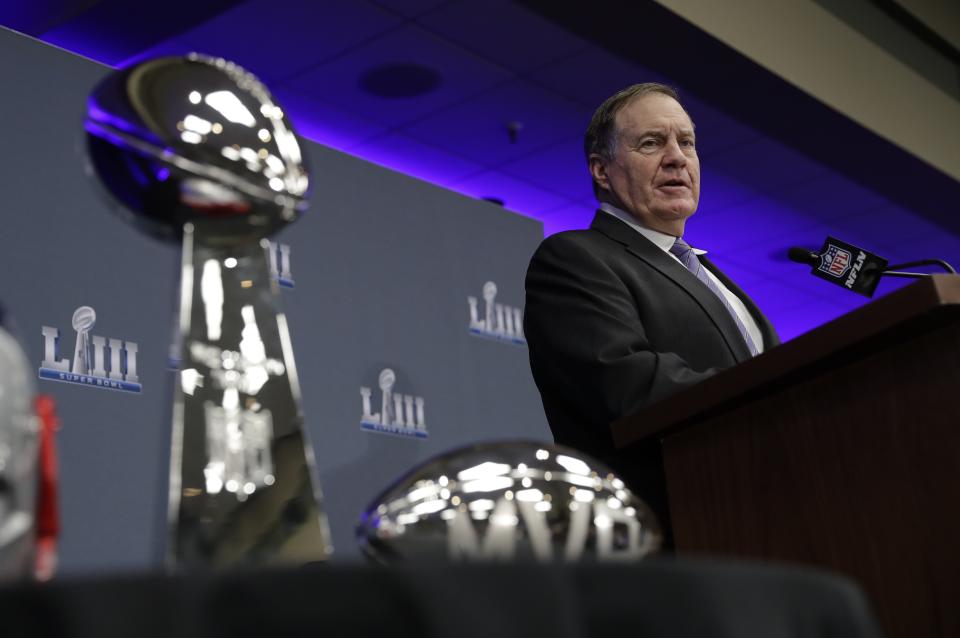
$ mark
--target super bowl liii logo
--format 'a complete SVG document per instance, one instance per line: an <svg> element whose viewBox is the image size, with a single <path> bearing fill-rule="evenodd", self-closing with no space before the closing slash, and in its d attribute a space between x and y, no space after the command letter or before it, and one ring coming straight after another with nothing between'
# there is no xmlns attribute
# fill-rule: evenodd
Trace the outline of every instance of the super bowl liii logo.
<svg viewBox="0 0 960 638"><path fill-rule="evenodd" d="M137 375L138 343L114 338L107 338L89 334L96 321L96 313L92 307L82 306L75 310L72 319L72 326L76 334L73 360L60 358L61 348L60 329L44 325L41 330L44 340L44 358L39 369L39 378L130 392L139 393L142 388Z"/></svg>
<svg viewBox="0 0 960 638"><path fill-rule="evenodd" d="M494 302L498 291L496 284L492 281L488 281L483 285L482 293L484 304L482 318L480 314L479 299L471 295L467 297L470 315L469 332L473 335L490 338L519 345L525 345L526 341L523 332L523 318L521 309L500 303Z"/></svg>
<svg viewBox="0 0 960 638"><path fill-rule="evenodd" d="M425 400L421 397L403 394L393 391L397 376L391 368L385 368L379 375L378 382L380 393L380 412L373 413L373 394L370 387L360 387L362 402L361 428L367 430L420 438L426 438L428 434L425 422Z"/></svg>

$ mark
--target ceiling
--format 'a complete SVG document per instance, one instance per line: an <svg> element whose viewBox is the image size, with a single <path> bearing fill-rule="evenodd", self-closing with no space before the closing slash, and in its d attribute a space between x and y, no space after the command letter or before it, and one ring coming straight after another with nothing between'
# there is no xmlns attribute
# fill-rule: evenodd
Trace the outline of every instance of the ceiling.
<svg viewBox="0 0 960 638"><path fill-rule="evenodd" d="M864 299L812 277L783 256L790 245L820 246L828 233L885 256L893 262L932 257L960 258L960 221L946 209L960 198L959 184L792 87L655 3L594 0L587 12L579 3L440 0L355 0L332 2L265 0L207 2L172 0L150 7L110 0L23 0L0 7L1 24L114 67L150 57L198 51L231 59L257 74L270 87L304 137L472 197L502 202L507 208L543 221L546 233L589 225L595 206L582 154L582 135L593 109L615 90L636 82L656 80L676 85L696 123L703 176L701 207L687 229L691 244L708 249L712 258L754 297L786 339L861 305ZM881 283L881 294L902 283Z"/></svg>

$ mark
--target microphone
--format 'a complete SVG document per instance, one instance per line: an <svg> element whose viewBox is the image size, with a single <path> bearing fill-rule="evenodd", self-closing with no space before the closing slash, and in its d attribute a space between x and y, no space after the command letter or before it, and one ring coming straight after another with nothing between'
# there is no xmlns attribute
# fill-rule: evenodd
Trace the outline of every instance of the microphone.
<svg viewBox="0 0 960 638"><path fill-rule="evenodd" d="M825 280L867 297L872 297L888 264L887 260L856 246L828 236L819 253L800 247L789 248L788 256L791 261L812 266L811 274Z"/></svg>
<svg viewBox="0 0 960 638"><path fill-rule="evenodd" d="M819 256L817 253L805 248L797 247L791 247L788 252L788 258L792 261L805 265L816 266L819 262Z"/></svg>
<svg viewBox="0 0 960 638"><path fill-rule="evenodd" d="M927 273L901 272L901 268L926 265L940 266L947 273L956 274L954 268L944 260L936 259L921 260L888 266L887 260L853 245L828 236L820 253L801 247L791 247L788 251L788 257L791 261L812 266L811 274L871 298L882 276L913 278L923 278L933 276Z"/></svg>

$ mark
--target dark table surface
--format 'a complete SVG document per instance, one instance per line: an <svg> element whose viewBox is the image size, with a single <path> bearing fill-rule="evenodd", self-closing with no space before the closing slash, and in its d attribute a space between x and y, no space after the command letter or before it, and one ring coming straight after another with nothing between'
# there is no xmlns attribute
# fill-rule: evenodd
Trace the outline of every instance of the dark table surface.
<svg viewBox="0 0 960 638"><path fill-rule="evenodd" d="M0 634L3 638L86 637L96 638L209 637L443 636L496 638L602 636L764 638L877 637L881 635L863 594L850 581L821 571L737 562L658 559L632 565L416 565L393 567L333 564L298 569L207 573L116 575L64 579L43 585L8 583L0 588Z"/></svg>

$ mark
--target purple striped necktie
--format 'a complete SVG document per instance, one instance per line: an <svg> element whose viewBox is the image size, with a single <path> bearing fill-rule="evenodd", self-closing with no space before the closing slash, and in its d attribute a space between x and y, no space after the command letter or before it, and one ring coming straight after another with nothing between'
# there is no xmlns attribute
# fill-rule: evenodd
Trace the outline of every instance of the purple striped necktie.
<svg viewBox="0 0 960 638"><path fill-rule="evenodd" d="M722 292L706 271L692 248L681 238L677 238L670 250L681 262L691 272L718 297L733 319L743 338L752 356L756 356L758 351L745 326Z"/></svg>

